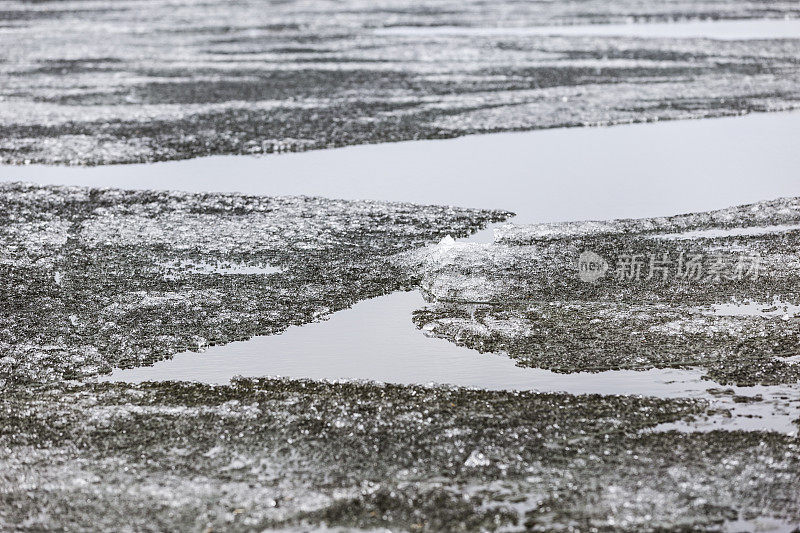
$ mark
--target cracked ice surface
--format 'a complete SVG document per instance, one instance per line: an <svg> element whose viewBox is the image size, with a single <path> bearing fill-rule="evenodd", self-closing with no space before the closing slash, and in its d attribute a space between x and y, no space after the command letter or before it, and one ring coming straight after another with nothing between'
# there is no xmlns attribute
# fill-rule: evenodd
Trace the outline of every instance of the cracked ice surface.
<svg viewBox="0 0 800 533"><path fill-rule="evenodd" d="M414 322L424 333L481 351L506 353L521 365L566 372L677 367L701 367L713 381L743 385L798 383L800 368L787 359L800 351L800 284L800 258L798 254L800 200L789 198L709 212L648 219L518 226L508 224L496 230L495 244L458 243L446 238L439 245L402 255L399 262L419 283L433 304L414 313ZM589 250L607 261L607 274L590 283L578 278L579 255ZM636 256L641 261L642 277L624 277L624 258ZM653 239L659 235L684 232L682 239ZM685 269L689 257L699 258L690 276ZM745 264L758 264L758 271L736 271ZM770 232L721 230L768 227ZM666 271L647 269L665 259ZM683 264L683 277L677 278L677 269ZM762 312L750 311L756 305Z"/></svg>
<svg viewBox="0 0 800 533"><path fill-rule="evenodd" d="M440 207L299 197L259 197L230 194L199 194L37 186L14 183L0 185L0 308L0 380L3 384L79 377L110 372L111 368L144 365L183 351L283 331L286 327L314 321L365 298L384 294L403 287L403 279L386 258L432 241L451 231L464 236L488 222L504 219L508 213Z"/></svg>
<svg viewBox="0 0 800 533"><path fill-rule="evenodd" d="M399 27L518 28L571 24L798 17L800 13L795 2L668 1L554 2L438 2L432 7L403 0L328 2L279 2L268 5L252 0L235 2L149 1L145 10L139 2L115 2L98 7L97 2L79 0L66 3L7 1L0 8L0 121L4 134L0 142L0 161L91 164L179 159L212 154L257 154L414 139L453 137L471 133L708 117L797 108L798 102L800 39L716 40L606 36L506 34L404 34L384 31Z"/></svg>

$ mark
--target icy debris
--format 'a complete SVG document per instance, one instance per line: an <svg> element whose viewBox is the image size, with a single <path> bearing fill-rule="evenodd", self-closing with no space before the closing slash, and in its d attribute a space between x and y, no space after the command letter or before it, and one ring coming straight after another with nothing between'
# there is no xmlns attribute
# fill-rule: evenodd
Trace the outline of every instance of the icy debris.
<svg viewBox="0 0 800 533"><path fill-rule="evenodd" d="M743 227L754 224L774 226L776 221L800 218L800 199L790 198L716 211L653 219L519 226L507 225L497 230L497 242L490 244L467 243L441 244L401 255L395 261L420 280L423 287L437 300L495 302L546 300L615 300L619 299L672 300L710 304L746 300L762 301L785 295L787 303L800 297L800 256L797 251L800 232L753 233L721 238L689 237L679 240L659 240L650 238L654 231L693 228L712 225ZM579 275L580 257L588 252L606 261L608 268L598 279L582 280Z"/></svg>
<svg viewBox="0 0 800 533"><path fill-rule="evenodd" d="M712 305L710 309L703 309L700 311L719 316L779 317L783 320L790 320L796 317L800 316L800 305L795 305L783 302L777 298L771 302L765 303L752 302L718 304Z"/></svg>
<svg viewBox="0 0 800 533"><path fill-rule="evenodd" d="M647 430L712 414L708 405L698 400L589 395L579 396L345 382L339 383L269 379L240 379L227 387L184 383L46 385L7 388L0 399L0 491L5 495L0 529L137 529L253 531L331 528L407 530L416 523L431 531L516 529L550 530L570 528L588 530L601 524L623 524L632 529L708 529L736 516L798 523L800 468L797 440L777 433L720 431L705 433L655 432Z"/></svg>
<svg viewBox="0 0 800 533"><path fill-rule="evenodd" d="M356 144L457 136L469 133L640 122L719 116L798 108L798 39L729 40L529 35L456 35L394 34L379 31L403 26L479 28L709 19L798 18L800 11L794 3L671 0L665 3L624 0L582 3L499 1L489 10L477 0L443 2L432 8L410 5L407 0L385 0L378 8L356 0L326 3L311 9L293 2L278 3L265 10L256 2L209 1L176 5L169 0L150 0L146 10L130 9L127 2L105 3L101 9L92 0L76 0L65 3L3 2L0 11L0 75L4 81L0 91L0 161L15 163L101 164L179 159L215 154L269 154Z"/></svg>
<svg viewBox="0 0 800 533"><path fill-rule="evenodd" d="M469 456L464 463L464 466L471 468L476 467L483 467L487 466L491 464L491 462L483 453L478 450L474 450Z"/></svg>
<svg viewBox="0 0 800 533"><path fill-rule="evenodd" d="M512 293L515 289L515 280L491 275L492 266L502 262L519 268L521 264L531 264L536 262L539 257L536 250L529 248L511 248L475 243L442 241L439 244L403 254L395 258L395 262L414 275L419 277L419 285L423 292L441 300L467 302L488 302Z"/></svg>
<svg viewBox="0 0 800 533"><path fill-rule="evenodd" d="M800 316L786 321L783 317L715 316L702 313L691 307L676 305L573 301L569 302L543 302L520 305L469 306L451 303L435 304L414 312L413 322L426 334L486 353L505 354L515 359L519 365L547 369L558 372L598 372L623 369L680 368L700 367L707 372L707 377L721 383L735 383L739 385L793 383L800 381L800 368L784 357L800 352Z"/></svg>
<svg viewBox="0 0 800 533"><path fill-rule="evenodd" d="M186 261L175 261L168 262L163 265L167 270L174 270L196 274L248 275L268 275L282 272L281 269L268 264L264 266L254 266L237 263L222 263L216 264L200 262Z"/></svg>
<svg viewBox="0 0 800 533"><path fill-rule="evenodd" d="M33 186L15 183L0 185L0 302L0 380L43 381L64 377L78 378L110 370L111 366L141 366L180 352L283 331L287 326L321 319L362 299L391 292L408 283L387 259L394 254L434 242L449 234L463 236L489 222L507 218L507 213L441 207L300 197L274 198L225 194L197 194Z"/></svg>

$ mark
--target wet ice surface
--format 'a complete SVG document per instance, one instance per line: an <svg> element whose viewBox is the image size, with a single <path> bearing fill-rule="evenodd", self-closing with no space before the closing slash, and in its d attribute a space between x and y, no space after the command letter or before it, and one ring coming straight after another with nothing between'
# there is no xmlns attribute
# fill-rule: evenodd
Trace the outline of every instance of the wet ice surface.
<svg viewBox="0 0 800 533"><path fill-rule="evenodd" d="M315 194L361 198L391 197L440 204L450 199L462 205L508 205L518 213L515 222L553 221L565 219L674 213L730 205L748 199L792 195L798 190L794 169L800 167L800 156L795 149L800 123L798 114L774 114L739 118L588 130L552 131L474 137L445 141L396 144L287 155L272 159L240 158L217 158L143 166L72 169L40 167L2 168L6 175L52 181L58 176L68 183L97 184L109 178L128 187L210 188L223 168L227 169L227 187L263 194ZM252 357L253 369L239 368L242 375L258 375L267 369L256 366L258 358ZM751 227L724 231L758 233L766 227ZM490 228L474 236L491 242L493 232ZM387 373L378 371L361 377L383 380ZM272 177L291 173L297 180L277 180ZM492 187L485 187L485 175L493 175ZM503 173L491 172L502 163ZM661 149L666 145L673 147L667 153ZM385 181L374 180L375 175L383 176ZM211 370L203 379L213 379ZM483 385L494 386L488 378ZM761 179L751 179L756 172Z"/></svg>
<svg viewBox="0 0 800 533"><path fill-rule="evenodd" d="M796 230L676 241L652 239L652 235L688 230L786 225L791 228L800 218L800 199L788 198L701 213L656 218L525 225L508 224L496 230L496 244L459 243L447 238L438 245L404 255L398 260L420 284L432 305L413 314L416 325L431 334L480 351L507 353L523 365L565 372L700 366L708 371L705 377L724 384L797 384L800 374L782 358L799 354L797 312L800 299L800 262L797 255L799 234ZM587 253L604 262L604 269L591 279L581 278L580 262ZM758 302L767 313L730 312L731 304ZM726 313L698 313L697 306L727 305Z"/></svg>
<svg viewBox="0 0 800 533"><path fill-rule="evenodd" d="M98 184L110 179L127 187L146 188L155 186L201 190L213 187L217 176L225 169L228 188L263 194L314 194L360 198L398 198L438 204L451 200L462 205L508 205L518 213L515 222L526 222L674 213L732 205L743 200L796 194L796 168L800 167L800 155L796 152L798 114L776 114L739 118L598 129L505 134L432 142L406 143L287 155L276 158L216 158L154 165L74 169L35 167L2 168L8 177L21 176L47 182L58 178L69 183ZM360 375L327 374L327 368L317 374L307 365L307 377L361 377L385 381L389 372L373 365L360 367ZM263 367L255 349L246 348L252 355L235 372L245 375L282 374L284 369ZM762 226L721 230L704 230L686 235L753 235L792 228ZM457 367L477 378L469 384L491 387L502 385L503 379L489 379L478 367L466 366L466 361L476 361L474 356L463 359ZM414 367L420 382L450 380L424 376L433 358L421 358ZM469 239L491 241L494 229L488 229ZM195 379L215 381L213 368L201 375L189 374ZM272 177L291 173L297 180L277 180ZM166 362L147 372L157 378ZM221 375L226 375L227 362L215 366ZM485 187L485 175L493 175L492 187ZM516 382L514 376L503 377L510 386ZM442 345L426 344L426 352ZM385 326L387 333L401 325ZM374 180L374 175L384 176L384 181Z"/></svg>
<svg viewBox="0 0 800 533"><path fill-rule="evenodd" d="M507 213L395 203L335 200L307 197L276 197L64 187L0 183L0 305L4 312L0 320L0 386L84 377L110 371L113 366L139 366L175 353L282 331L290 325L311 322L366 298L402 289L407 282L387 258L453 232L463 236L489 222L507 218Z"/></svg>
<svg viewBox="0 0 800 533"><path fill-rule="evenodd" d="M752 386L715 389L712 383L701 379L703 372L695 369L655 369L644 371L625 370L596 373L579 372L567 374L516 366L511 359L500 354L483 354L442 340L422 335L410 320L411 314L425 305L424 299L416 292L401 292L358 303L352 308L335 314L325 321L291 328L280 335L259 337L247 341L209 348L200 354L190 352L179 354L154 366L117 370L100 380L134 383L159 380L184 380L224 385L237 376L277 376L288 378L367 380L409 385L442 383L491 390L513 390L578 394L626 394L670 398L706 398L712 400L712 407L731 411L723 416L713 416L692 425L695 429L768 430L794 435L798 428L794 423L800 416L800 397L796 388ZM762 398L754 403L740 400L758 396Z"/></svg>
<svg viewBox="0 0 800 533"><path fill-rule="evenodd" d="M800 16L796 3L672 2L498 2L488 9L483 2L446 2L430 9L401 0L366 6L359 1L323 3L282 2L265 9L260 2L148 2L146 10L122 1L102 7L88 0L66 3L6 2L0 9L0 73L5 81L0 89L0 161L75 164L170 160L214 154L259 154L425 138L448 138L474 133L720 116L797 108L800 39L788 39L798 22L781 18ZM535 35L553 25L599 25L586 36L562 29L563 35ZM726 40L695 39L709 25L711 35L727 27ZM488 26L517 27L509 32L485 31ZM409 26L424 30L404 33L396 28ZM599 35L605 31L629 33L625 36ZM658 24L607 25L632 21ZM455 25L459 31L430 30Z"/></svg>
<svg viewBox="0 0 800 533"><path fill-rule="evenodd" d="M362 302L323 321L245 343L233 343L117 375L182 374L213 383L228 377L220 368L270 374L263 355L271 350L279 374L362 377L420 384L447 372L447 382L484 387L476 390L345 382L240 379L229 386L175 383L19 385L11 378L0 401L0 528L142 529L385 528L405 530L552 529L568 524L579 529L793 529L799 525L796 385L718 386L695 368L563 373L517 368L503 351L483 355L414 329L410 312L426 307L414 293L397 293ZM457 135L488 130L684 118L793 107L796 99L796 42L650 42L629 38L451 35L441 39L374 35L375 28L432 22L486 27L485 4L423 10L393 2L341 14L342 3L319 5L312 14L292 3L277 4L263 27L264 7L242 1L219 11L186 3L117 4L109 8L73 1L61 12L49 4L8 3L0 41L34 37L44 44L39 52L11 47L10 70L3 154L12 161L102 162L184 157L208 153L259 153L365 142ZM695 212L797 194L796 115L777 115L700 123L484 137L437 143L357 148L276 159L216 158L169 165L107 169L2 168L4 178L105 185L210 190L226 187L271 195L287 189L331 197L409 199L428 203L502 207L520 211L519 224ZM99 279L94 260L62 268L108 240L121 247L141 245L102 204L86 226L68 218L13 221L27 255L11 266L13 288L29 291L13 304L61 301L49 323L6 329L12 335L52 334L62 345L42 345L0 360L0 371L38 378L78 339L125 349L124 336L97 329L80 282L116 287L125 275L157 294L136 293L111 309L132 315L137 339L159 345L135 365L183 350L186 339L170 330L172 317L212 316L202 326L225 342L319 318L362 299L398 288L396 275L368 252L331 259L280 256L286 240L262 257L226 257L243 242L221 218L243 214L217 197L207 219L178 216L149 221L147 209L133 217L156 250L114 259L102 254ZM545 25L569 22L623 22L631 15L655 22L696 13L696 4L625 2L580 3L498 5L487 19ZM410 235L380 235L378 249L415 247L449 230L463 232L491 218L433 209L403 213ZM794 318L794 307L769 312L775 300L763 298L747 303L695 308L722 320ZM704 17L749 17L796 13L796 4L704 2ZM192 239L168 237L173 227L196 232L208 227L213 253L174 261L175 250ZM333 240L371 228L336 214L353 206L318 201ZM279 323L255 324L274 304L263 296L264 279L284 279L271 287L303 300L282 299ZM710 237L756 238L787 251L773 230ZM67 361L86 375L111 367L100 359ZM131 10L143 20L133 35L118 20ZM508 392L509 387L540 391L601 392L603 396ZM58 57L64 37L89 57ZM471 56L456 73L442 68L463 51ZM347 272L347 284L335 285L355 256L367 272ZM312 79L332 100L321 102L301 78ZM182 204L186 196L146 198L143 203ZM287 238L293 246L330 249L302 238ZM317 300L315 281L337 286ZM782 357L784 376L797 364L797 357ZM193 285L163 292L162 282ZM369 339L381 352L364 358ZM310 29L303 24L309 17L325 22ZM424 365L398 367L398 357ZM230 93L247 96L248 102L230 101ZM387 217L385 205L369 216ZM174 16L186 31L174 33ZM209 69L195 77L198 63Z"/></svg>
<svg viewBox="0 0 800 533"><path fill-rule="evenodd" d="M253 531L267 528L314 529L321 525L351 529L446 530L552 530L567 522L580 530L721 529L725 523L740 520L795 525L800 519L796 487L799 481L798 440L778 433L661 431L664 425L712 415L713 408L700 400L551 394L291 380L243 379L225 387L167 382L132 385L64 383L15 389L0 398L0 484L5 506L0 525L25 524L38 529L115 529L120 523L136 529Z"/></svg>
<svg viewBox="0 0 800 533"><path fill-rule="evenodd" d="M213 369L241 367L266 373L264 351L272 349L285 375L301 376L322 369L331 376L357 371L394 373L413 384L398 386L371 383L243 379L226 386L165 382L137 384L56 383L5 387L0 414L0 487L7 506L0 523L11 528L21 523L38 528L116 528L120 523L163 530L187 528L244 531L268 528L315 529L321 524L343 528L551 530L567 522L582 529L734 528L757 523L789 531L800 523L796 487L800 485L796 425L799 404L795 388L788 386L717 386L692 369L563 374L513 367L505 355L475 353L413 329L410 312L424 305L416 294L403 292L365 301L324 321L255 340L256 355L247 343L233 343L193 355L194 366L187 353L152 369L138 369L137 380L174 363L177 371L214 383ZM134 212L138 202L168 211L200 202L212 217L200 225L176 216L182 231L203 232L224 205L239 213L277 200L215 195L201 199L183 194L72 192L72 199L97 204L102 223L88 224L88 235L132 245L138 241L108 221L104 198L118 194ZM442 360L449 379L461 384L475 383L474 364L501 383L495 390L413 386ZM178 263L158 274L190 273L202 284L213 269L241 264L241 260L213 261L213 257ZM339 212L353 212L351 203L315 200L316 224L341 230ZM441 234L450 218L466 212L394 206L439 221L421 235ZM149 244L190 242L144 217ZM296 217L288 228L305 218L301 200L282 199L283 208ZM425 368L397 367L397 357L425 356ZM59 191L28 189L46 205L58 204ZM508 392L506 379L535 391L567 391L581 394ZM358 206L384 218L393 207L365 202ZM227 274L212 278L221 288L237 278L261 278L264 274L241 276ZM225 234L223 251L231 237L223 224L208 231ZM45 279L59 287L71 276L52 276ZM150 298L154 310L170 301ZM42 241L36 246L63 246L61 242ZM285 264L271 257L260 266ZM211 373L201 375L205 357ZM18 236L31 236L24 223Z"/></svg>

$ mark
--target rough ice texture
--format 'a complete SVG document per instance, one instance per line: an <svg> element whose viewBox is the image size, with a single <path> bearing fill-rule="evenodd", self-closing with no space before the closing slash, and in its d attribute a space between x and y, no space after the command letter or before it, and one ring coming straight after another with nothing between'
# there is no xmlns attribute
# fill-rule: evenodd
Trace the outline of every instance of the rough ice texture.
<svg viewBox="0 0 800 533"><path fill-rule="evenodd" d="M699 230L765 227L796 224L800 223L800 198L782 198L771 201L765 201L706 212L684 214L672 216L637 219L621 219L605 221L586 221L521 225L507 224L494 230L495 243L514 245L536 244L555 240L620 235L669 234Z"/></svg>
<svg viewBox="0 0 800 533"><path fill-rule="evenodd" d="M717 41L693 39L512 35L393 35L375 31L396 26L507 26L800 16L796 2L668 1L516 2L446 1L427 6L406 0L326 2L196 1L115 1L28 2L12 0L0 4L0 161L90 164L178 159L211 154L258 154L410 139L451 137L471 133L707 117L796 108L798 103L800 40Z"/></svg>
<svg viewBox="0 0 800 533"><path fill-rule="evenodd" d="M800 367L783 359L800 353L800 316L792 304L800 303L800 229L787 224L776 232L665 240L654 238L663 233L699 229L771 226L797 221L799 200L791 198L705 213L657 219L555 224L544 226L507 226L498 232L498 244L479 244L447 242L402 255L399 262L419 283L432 305L415 313L414 321L425 333L485 352L506 352L520 364L563 372L698 366L707 369L709 377L721 383L754 384L796 383L800 378ZM583 251L593 251L608 262L608 272L592 283L579 279L578 260ZM713 313L713 304L745 304L753 301L768 313ZM704 258L698 278L676 276L682 256L685 270L692 255ZM641 277L635 280L618 274L630 274L623 257L635 255L641 260ZM650 256L661 262L666 253L669 263L666 278L660 270L650 270ZM725 266L718 277L712 268L719 257ZM746 271L758 256L758 273ZM736 274L739 263L746 268Z"/></svg>
<svg viewBox="0 0 800 533"><path fill-rule="evenodd" d="M222 387L184 383L51 385L13 389L0 398L0 530L16 530L259 531L269 528L307 530L329 527L422 531L533 530L716 530L729 521L773 518L787 524L800 524L798 440L773 433L719 432L704 433L650 432L657 424L709 415L706 404L694 400L499 392L444 388L258 379L244 379Z"/></svg>
<svg viewBox="0 0 800 533"><path fill-rule="evenodd" d="M504 219L507 213L440 207L299 197L276 198L223 194L199 194L33 186L17 183L0 185L0 356L0 384L80 377L110 371L113 366L128 367L148 364L185 350L201 350L204 346L281 332L288 326L314 321L363 299L402 289L404 280L386 258L451 233L465 235L489 221Z"/></svg>

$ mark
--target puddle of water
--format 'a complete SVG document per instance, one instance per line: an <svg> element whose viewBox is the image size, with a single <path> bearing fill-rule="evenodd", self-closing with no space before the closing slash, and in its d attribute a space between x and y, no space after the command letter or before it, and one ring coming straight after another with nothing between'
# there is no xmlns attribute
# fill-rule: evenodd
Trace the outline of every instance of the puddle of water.
<svg viewBox="0 0 800 533"><path fill-rule="evenodd" d="M256 337L248 341L212 347L201 354L186 352L152 366L116 371L100 380L137 383L152 380L186 380L223 385L236 375L321 379L353 379L405 384L435 383L498 390L522 390L579 394L632 394L666 398L691 397L708 399L717 407L732 410L733 417L715 416L691 427L705 429L767 429L792 434L798 429L791 422L800 416L800 402L790 403L782 398L800 398L794 387L731 387L731 394L711 395L706 391L714 384L701 379L702 371L690 369L663 369L564 374L538 369L517 367L511 359L501 354L482 354L440 339L426 337L411 322L411 313L426 304L417 291L394 294L357 303L353 308L336 313L327 321L292 327L281 335ZM751 403L733 402L733 394L741 396L762 395L763 401Z"/></svg>
<svg viewBox="0 0 800 533"><path fill-rule="evenodd" d="M769 113L739 117L598 128L572 128L470 136L447 140L405 142L266 156L222 156L164 163L92 167L16 166L0 165L0 179L50 184L66 184L140 189L233 192L266 195L307 195L334 198L383 200L510 210L518 214L514 222L527 223L663 216L706 210L800 194L797 171L800 167L800 113Z"/></svg>
<svg viewBox="0 0 800 533"><path fill-rule="evenodd" d="M800 39L800 19L758 19L753 20L699 21L686 21L669 23L629 24L604 24L530 27L454 27L450 26L424 27L401 27L383 28L376 30L377 34L385 35L476 36L484 37L557 35L562 36L592 36L652 38L701 38L717 40L790 39Z"/></svg>
<svg viewBox="0 0 800 533"><path fill-rule="evenodd" d="M257 337L247 341L211 347L201 354L186 352L150 367L118 370L104 379L137 382L158 379L180 379L223 384L238 375L275 376L320 379L359 379L408 384L419 383L441 383L498 390L503 389L564 391L576 390L606 394L624 391L631 394L680 395L685 389L674 383L696 373L685 374L680 371L612 372L598 374L584 373L568 375L541 370L520 368L508 357L480 353L440 339L426 337L411 322L411 313L426 304L418 292L398 292L390 295L361 302L349 309L338 312L326 321L292 327L281 335ZM656 374L665 382L655 386Z"/></svg>

